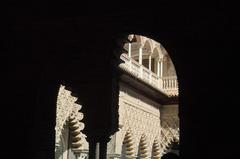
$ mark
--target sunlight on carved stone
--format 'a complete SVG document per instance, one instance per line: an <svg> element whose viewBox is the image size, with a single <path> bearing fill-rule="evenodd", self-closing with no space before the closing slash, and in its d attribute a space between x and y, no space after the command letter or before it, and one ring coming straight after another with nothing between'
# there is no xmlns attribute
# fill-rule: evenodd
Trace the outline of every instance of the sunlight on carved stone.
<svg viewBox="0 0 240 159"><path fill-rule="evenodd" d="M57 99L56 122L55 130L56 134L55 145L55 159L68 159L72 156L75 158L74 156L79 156L78 158L82 157L87 152L83 153L84 149L88 149L88 144L86 140L86 135L85 135L81 132L84 128L84 123L80 122L83 118L83 113L79 112L82 106L78 104L75 103L77 99L77 98L72 96L70 91L66 90L65 86L61 85L59 89L59 91ZM86 154L85 157L87 156Z"/></svg>

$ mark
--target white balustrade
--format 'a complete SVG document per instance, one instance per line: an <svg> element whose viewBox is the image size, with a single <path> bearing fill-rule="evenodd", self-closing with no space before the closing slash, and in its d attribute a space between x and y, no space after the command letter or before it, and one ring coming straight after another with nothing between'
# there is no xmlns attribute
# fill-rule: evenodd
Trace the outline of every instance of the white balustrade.
<svg viewBox="0 0 240 159"><path fill-rule="evenodd" d="M154 84L154 86L159 88L159 83L158 85L159 81L159 77L156 77L158 76L154 73L152 73L152 82L151 80L152 84L153 86Z"/></svg>
<svg viewBox="0 0 240 159"><path fill-rule="evenodd" d="M175 76L166 76L168 77L163 77L163 88L164 92L168 93L166 94L174 95L178 95L178 86L177 77Z"/></svg>
<svg viewBox="0 0 240 159"><path fill-rule="evenodd" d="M143 71L143 80L144 80L150 83L150 69L149 71L146 67L142 67Z"/></svg>
<svg viewBox="0 0 240 159"><path fill-rule="evenodd" d="M142 76L139 74L141 73L140 70L141 66L137 61L133 60L132 61L132 70L133 74L137 76L138 77Z"/></svg>
<svg viewBox="0 0 240 159"><path fill-rule="evenodd" d="M136 77L141 79L147 83L160 90L168 95L173 96L177 96L178 94L178 86L177 77L175 76L159 77L154 73L144 66L140 64L136 61L133 59L129 58L127 54L122 54L120 58L125 62L123 63L122 64L121 62L120 67L129 72Z"/></svg>

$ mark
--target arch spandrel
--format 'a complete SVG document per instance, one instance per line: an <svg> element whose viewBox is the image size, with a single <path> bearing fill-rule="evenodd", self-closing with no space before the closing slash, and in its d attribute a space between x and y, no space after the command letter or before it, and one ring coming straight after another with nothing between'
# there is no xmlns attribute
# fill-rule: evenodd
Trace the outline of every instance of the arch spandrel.
<svg viewBox="0 0 240 159"><path fill-rule="evenodd" d="M146 40L142 48L143 50L143 56L150 56L153 51L152 44L151 46L151 41L150 40Z"/></svg>
<svg viewBox="0 0 240 159"><path fill-rule="evenodd" d="M158 58L158 59L162 57L162 53L159 47L155 47L152 52L151 56L154 58Z"/></svg>

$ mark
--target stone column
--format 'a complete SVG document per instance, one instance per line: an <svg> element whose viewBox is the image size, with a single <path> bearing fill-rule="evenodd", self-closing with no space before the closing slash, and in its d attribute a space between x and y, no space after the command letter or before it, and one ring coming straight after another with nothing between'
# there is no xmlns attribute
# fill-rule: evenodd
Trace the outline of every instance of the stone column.
<svg viewBox="0 0 240 159"><path fill-rule="evenodd" d="M96 138L94 139L90 139L88 140L89 144L89 159L106 159L107 157L107 144L110 139L111 138L105 139L103 139L107 137L103 136L91 136L91 138Z"/></svg>
<svg viewBox="0 0 240 159"><path fill-rule="evenodd" d="M143 65L142 64L142 46L140 46L139 49L139 64Z"/></svg>
<svg viewBox="0 0 240 159"><path fill-rule="evenodd" d="M150 75L149 79L149 82L152 83L152 77L151 64L151 54L149 57L149 68L150 72L149 77Z"/></svg>
<svg viewBox="0 0 240 159"><path fill-rule="evenodd" d="M151 54L149 57L149 69L151 72Z"/></svg>
<svg viewBox="0 0 240 159"><path fill-rule="evenodd" d="M158 58L157 63L157 76L160 77L160 66L161 68L160 64L160 60Z"/></svg>
<svg viewBox="0 0 240 159"><path fill-rule="evenodd" d="M100 143L98 141L96 144L95 157L97 159L101 158L100 157Z"/></svg>
<svg viewBox="0 0 240 159"><path fill-rule="evenodd" d="M161 59L160 64L160 77L163 77L163 59Z"/></svg>
<svg viewBox="0 0 240 159"><path fill-rule="evenodd" d="M163 78L162 80L163 72L163 59L158 59L157 64L157 75L159 79L158 85L159 83L158 87L160 88L163 88Z"/></svg>
<svg viewBox="0 0 240 159"><path fill-rule="evenodd" d="M143 75L142 61L142 46L140 46L139 49L139 57L140 71L140 77L144 76Z"/></svg>
<svg viewBox="0 0 240 159"><path fill-rule="evenodd" d="M105 139L104 141L100 141L100 152L99 159L106 159L107 157L107 142Z"/></svg>
<svg viewBox="0 0 240 159"><path fill-rule="evenodd" d="M131 43L128 43L128 57L131 58Z"/></svg>
<svg viewBox="0 0 240 159"><path fill-rule="evenodd" d="M128 53L129 61L129 65L130 71L132 69L132 65L131 56L131 43L128 43Z"/></svg>
<svg viewBox="0 0 240 159"><path fill-rule="evenodd" d="M157 73L158 77L162 77L163 75L163 58L159 59L158 58L157 65Z"/></svg>
<svg viewBox="0 0 240 159"><path fill-rule="evenodd" d="M89 144L89 157L87 158L92 159L99 159L99 143L97 147L97 141L93 140L88 140Z"/></svg>

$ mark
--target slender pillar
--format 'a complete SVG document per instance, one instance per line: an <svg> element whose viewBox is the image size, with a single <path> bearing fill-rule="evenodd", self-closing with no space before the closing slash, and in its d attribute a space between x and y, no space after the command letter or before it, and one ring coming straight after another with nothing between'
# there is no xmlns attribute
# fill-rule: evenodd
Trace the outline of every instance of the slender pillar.
<svg viewBox="0 0 240 159"><path fill-rule="evenodd" d="M99 159L100 157L100 143L98 141L96 144L95 157L95 159Z"/></svg>
<svg viewBox="0 0 240 159"><path fill-rule="evenodd" d="M143 77L143 73L142 62L142 46L140 46L139 51L139 57L140 71L140 77L142 78Z"/></svg>
<svg viewBox="0 0 240 159"><path fill-rule="evenodd" d="M160 62L160 77L163 77L163 58Z"/></svg>
<svg viewBox="0 0 240 159"><path fill-rule="evenodd" d="M97 146L97 142L95 141L88 141L89 143L89 159L97 159L100 157L96 154L100 151L96 149L99 148Z"/></svg>
<svg viewBox="0 0 240 159"><path fill-rule="evenodd" d="M100 152L99 159L106 159L107 157L107 142L106 141L102 141L101 143L100 141Z"/></svg>
<svg viewBox="0 0 240 159"><path fill-rule="evenodd" d="M128 43L128 52L129 62L129 66L130 72L132 70L132 66L131 55L131 43Z"/></svg>
<svg viewBox="0 0 240 159"><path fill-rule="evenodd" d="M158 59L157 64L157 75L159 78L159 82L158 85L159 83L158 87L162 89L163 89L164 86L163 85L164 83L162 78L163 76L163 60L162 59Z"/></svg>
<svg viewBox="0 0 240 159"><path fill-rule="evenodd" d="M160 64L160 60L158 58L157 65L157 76L160 77L160 71L161 69L160 66L161 68Z"/></svg>
<svg viewBox="0 0 240 159"><path fill-rule="evenodd" d="M140 46L139 51L139 64L143 65L142 64L142 46Z"/></svg>
<svg viewBox="0 0 240 159"><path fill-rule="evenodd" d="M131 43L128 43L128 57L131 58Z"/></svg>
<svg viewBox="0 0 240 159"><path fill-rule="evenodd" d="M149 69L151 72L151 54L149 57Z"/></svg>
<svg viewBox="0 0 240 159"><path fill-rule="evenodd" d="M149 77L149 82L152 83L152 77L151 64L151 54L149 57L149 68L150 72Z"/></svg>

